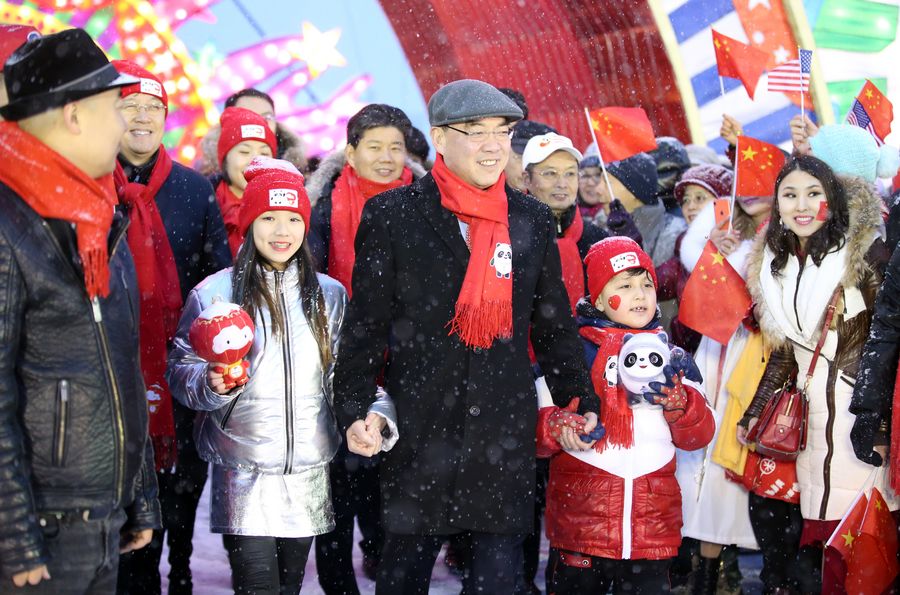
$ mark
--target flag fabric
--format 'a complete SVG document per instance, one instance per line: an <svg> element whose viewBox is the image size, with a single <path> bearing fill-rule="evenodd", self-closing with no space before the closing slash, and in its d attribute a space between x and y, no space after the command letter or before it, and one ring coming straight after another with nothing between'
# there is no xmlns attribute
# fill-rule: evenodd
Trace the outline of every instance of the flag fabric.
<svg viewBox="0 0 900 595"><path fill-rule="evenodd" d="M786 62L769 71L768 82L768 92L808 92L812 60L812 50L800 49L798 58Z"/></svg>
<svg viewBox="0 0 900 595"><path fill-rule="evenodd" d="M642 152L651 151L657 148L656 138L648 116L642 108L614 107L597 108L589 112L591 125L595 132L602 159L607 163L618 161Z"/></svg>
<svg viewBox="0 0 900 595"><path fill-rule="evenodd" d="M679 308L679 320L688 327L722 344L726 344L747 314L751 305L751 299L744 281L710 240L705 247L685 286Z"/></svg>
<svg viewBox="0 0 900 595"><path fill-rule="evenodd" d="M844 588L847 571L847 563L849 559L867 508L868 500L865 490L861 490L839 523L837 528L826 542L823 560L823 574L822 591L823 595L845 595Z"/></svg>
<svg viewBox="0 0 900 595"><path fill-rule="evenodd" d="M847 117L847 123L866 129L875 139L879 146L884 145L884 138L890 133L893 116L892 104L871 81L867 81L854 101Z"/></svg>
<svg viewBox="0 0 900 595"><path fill-rule="evenodd" d="M736 178L736 196L772 196L774 192L775 181L785 162L785 155L777 146L743 135L738 137L738 143L735 156Z"/></svg>
<svg viewBox="0 0 900 595"><path fill-rule="evenodd" d="M721 34L712 29L712 34L718 72L719 76L739 79L750 97L753 98L757 84L767 65L768 56L764 51Z"/></svg>
<svg viewBox="0 0 900 595"><path fill-rule="evenodd" d="M900 570L897 559L898 544L897 537L897 526L878 488L873 488L858 535L853 543L847 566L845 588L848 593L867 595L879 595L889 587Z"/></svg>

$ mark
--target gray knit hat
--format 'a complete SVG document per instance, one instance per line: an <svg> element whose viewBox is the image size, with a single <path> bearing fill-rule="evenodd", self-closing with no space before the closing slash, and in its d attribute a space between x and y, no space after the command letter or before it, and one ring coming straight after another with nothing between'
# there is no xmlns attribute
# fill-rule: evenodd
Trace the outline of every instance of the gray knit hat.
<svg viewBox="0 0 900 595"><path fill-rule="evenodd" d="M511 122L521 120L524 112L509 98L490 84L478 80L462 79L444 85L434 93L428 103L428 112L430 124L434 127L478 120L491 117L505 117Z"/></svg>

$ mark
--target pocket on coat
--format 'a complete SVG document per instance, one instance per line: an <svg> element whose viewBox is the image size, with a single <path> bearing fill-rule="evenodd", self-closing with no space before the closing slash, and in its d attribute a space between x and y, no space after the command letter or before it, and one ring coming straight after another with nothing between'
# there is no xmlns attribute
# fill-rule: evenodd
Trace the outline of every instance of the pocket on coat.
<svg viewBox="0 0 900 595"><path fill-rule="evenodd" d="M682 503L680 487L674 476L640 478L635 483L635 506L633 510L633 521L635 525L636 541L643 542L641 547L677 545L680 540L680 530L682 526ZM647 488L644 492L640 487L641 483Z"/></svg>
<svg viewBox="0 0 900 595"><path fill-rule="evenodd" d="M66 453L68 444L69 422L69 415L70 383L67 379L62 379L57 382L57 386L54 419L55 421L53 439L53 450L51 454L51 462L53 466L64 466L66 458Z"/></svg>

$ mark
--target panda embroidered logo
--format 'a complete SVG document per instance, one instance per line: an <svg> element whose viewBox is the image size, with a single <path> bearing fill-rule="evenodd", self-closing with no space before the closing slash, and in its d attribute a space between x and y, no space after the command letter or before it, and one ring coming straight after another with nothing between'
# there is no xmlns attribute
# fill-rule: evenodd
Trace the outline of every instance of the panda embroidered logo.
<svg viewBox="0 0 900 595"><path fill-rule="evenodd" d="M666 333L640 333L638 334L625 334L619 356L618 376L622 384L630 394L639 395L650 391L649 383L654 381L665 382L664 368L670 361L670 350L668 346L668 339Z"/></svg>
<svg viewBox="0 0 900 595"><path fill-rule="evenodd" d="M506 243L496 243L494 254L489 263L495 270L497 277L509 279L511 276L512 262L511 245Z"/></svg>

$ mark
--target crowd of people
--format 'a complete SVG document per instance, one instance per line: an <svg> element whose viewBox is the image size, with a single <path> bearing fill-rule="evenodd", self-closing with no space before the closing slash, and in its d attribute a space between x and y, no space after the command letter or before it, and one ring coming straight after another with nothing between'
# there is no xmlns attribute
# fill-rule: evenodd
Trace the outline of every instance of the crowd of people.
<svg viewBox="0 0 900 595"><path fill-rule="evenodd" d="M564 132L530 119L523 93L467 78L441 86L428 100L429 133L416 129L400 107L372 103L348 120L346 147L320 159L306 156L299 135L278 122L272 98L253 88L230 96L193 169L172 161L162 143L169 108L166 82L132 61L109 61L86 32L76 28L43 37L29 27L0 25L0 384L0 593L160 593L163 544L169 545L169 593L192 593L192 533L201 492L210 481L210 531L222 535L236 593L299 593L309 552L314 551L319 583L328 595L360 593L353 567L354 527L360 526L364 570L380 594L427 593L433 566L446 545L467 594L740 592L739 549L762 550L765 593L841 593L842 577L823 565L824 546L861 491L878 486L892 512L900 508L889 464L900 439L891 426L900 343L900 206L883 183L900 168L898 152L853 125L818 126L803 116L789 122L794 147L768 194L737 197L724 220L715 213L716 200L732 197L739 122L724 115L721 132L731 149L724 155L662 136L655 150L605 164L595 143L582 152ZM678 308L709 244L745 283L754 304L726 342L703 334L678 318ZM807 442L795 462L777 461L779 486L752 473L761 462L749 439L767 404L795 377L809 399ZM224 339L245 344L247 381L233 382L233 362L204 359L193 331L197 323L243 310L253 325ZM543 586L536 586L542 525L551 548Z"/></svg>

